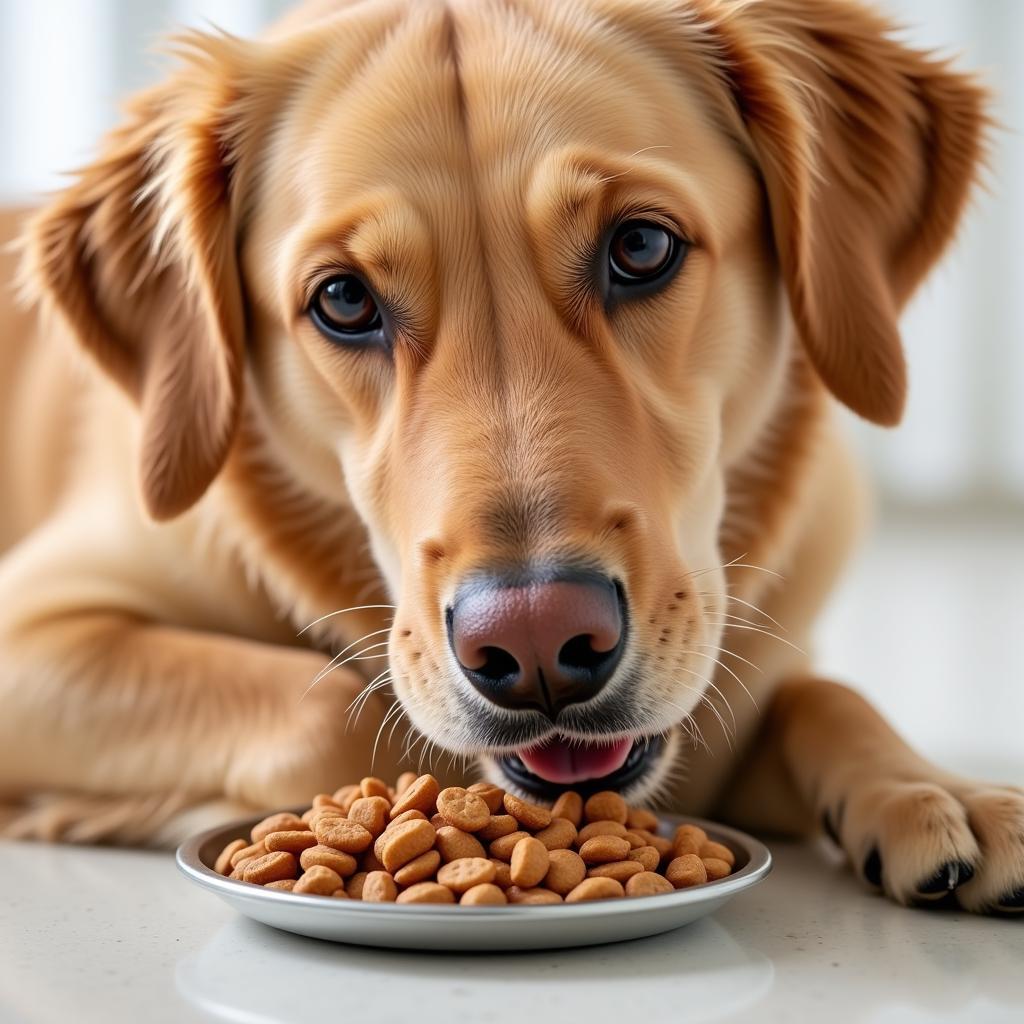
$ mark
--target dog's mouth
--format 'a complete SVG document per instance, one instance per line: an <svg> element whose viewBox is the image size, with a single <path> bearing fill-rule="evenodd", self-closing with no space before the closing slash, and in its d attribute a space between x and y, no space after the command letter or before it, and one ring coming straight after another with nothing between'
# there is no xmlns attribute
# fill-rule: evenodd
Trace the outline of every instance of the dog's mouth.
<svg viewBox="0 0 1024 1024"><path fill-rule="evenodd" d="M496 759L498 765L512 783L529 794L547 800L554 800L563 790L574 789L584 795L603 790L624 791L636 785L653 767L662 751L663 741L660 736L632 740L627 738L603 742L582 742L555 736L536 745Z"/></svg>

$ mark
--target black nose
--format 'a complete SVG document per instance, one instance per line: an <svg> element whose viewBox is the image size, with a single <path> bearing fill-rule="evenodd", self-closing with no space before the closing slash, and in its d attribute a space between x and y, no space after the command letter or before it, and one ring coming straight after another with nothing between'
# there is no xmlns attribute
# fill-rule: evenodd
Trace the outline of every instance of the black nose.
<svg viewBox="0 0 1024 1024"><path fill-rule="evenodd" d="M508 708L537 708L553 719L562 707L591 698L610 680L621 658L626 633L626 608L621 588L600 573L575 570L564 570L511 582L499 576L475 577L460 588L448 615L449 642L465 676L482 695L495 704Z"/></svg>

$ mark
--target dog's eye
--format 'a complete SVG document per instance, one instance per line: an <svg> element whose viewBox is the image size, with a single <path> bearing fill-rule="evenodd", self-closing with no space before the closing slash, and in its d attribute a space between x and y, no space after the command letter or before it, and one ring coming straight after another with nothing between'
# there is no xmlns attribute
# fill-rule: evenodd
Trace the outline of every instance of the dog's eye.
<svg viewBox="0 0 1024 1024"><path fill-rule="evenodd" d="M341 275L329 279L319 287L310 306L310 316L316 326L329 338L346 342L361 341L379 331L382 325L381 313L376 302L363 282L353 275Z"/></svg>
<svg viewBox="0 0 1024 1024"><path fill-rule="evenodd" d="M622 224L616 228L610 239L608 255L610 283L629 286L653 283L678 266L680 256L685 246L683 242L667 229L653 222L634 220Z"/></svg>

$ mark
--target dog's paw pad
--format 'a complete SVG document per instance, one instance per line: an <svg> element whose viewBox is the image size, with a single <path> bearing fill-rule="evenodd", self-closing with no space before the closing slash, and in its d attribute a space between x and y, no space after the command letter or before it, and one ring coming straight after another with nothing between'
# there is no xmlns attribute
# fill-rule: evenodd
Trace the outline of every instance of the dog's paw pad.
<svg viewBox="0 0 1024 1024"><path fill-rule="evenodd" d="M878 888L882 888L882 874L883 868L881 856L877 847L873 847L866 858L863 865L862 872L864 879L871 885Z"/></svg>

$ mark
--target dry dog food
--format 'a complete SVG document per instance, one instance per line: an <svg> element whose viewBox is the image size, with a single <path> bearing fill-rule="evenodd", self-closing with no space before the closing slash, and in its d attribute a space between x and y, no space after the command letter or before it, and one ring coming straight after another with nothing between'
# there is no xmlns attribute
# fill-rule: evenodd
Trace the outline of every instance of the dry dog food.
<svg viewBox="0 0 1024 1024"><path fill-rule="evenodd" d="M252 828L250 836L231 841L216 859L215 871L232 879L286 892L374 902L482 905L567 903L662 894L724 878L733 871L734 853L694 825L680 825L670 838L658 834L659 820L652 811L629 807L619 794L607 790L584 799L576 792L564 792L551 808L536 805L489 783L442 789L434 777L406 772L393 787L373 776L313 799L311 807L300 816L287 812L270 815Z"/></svg>

